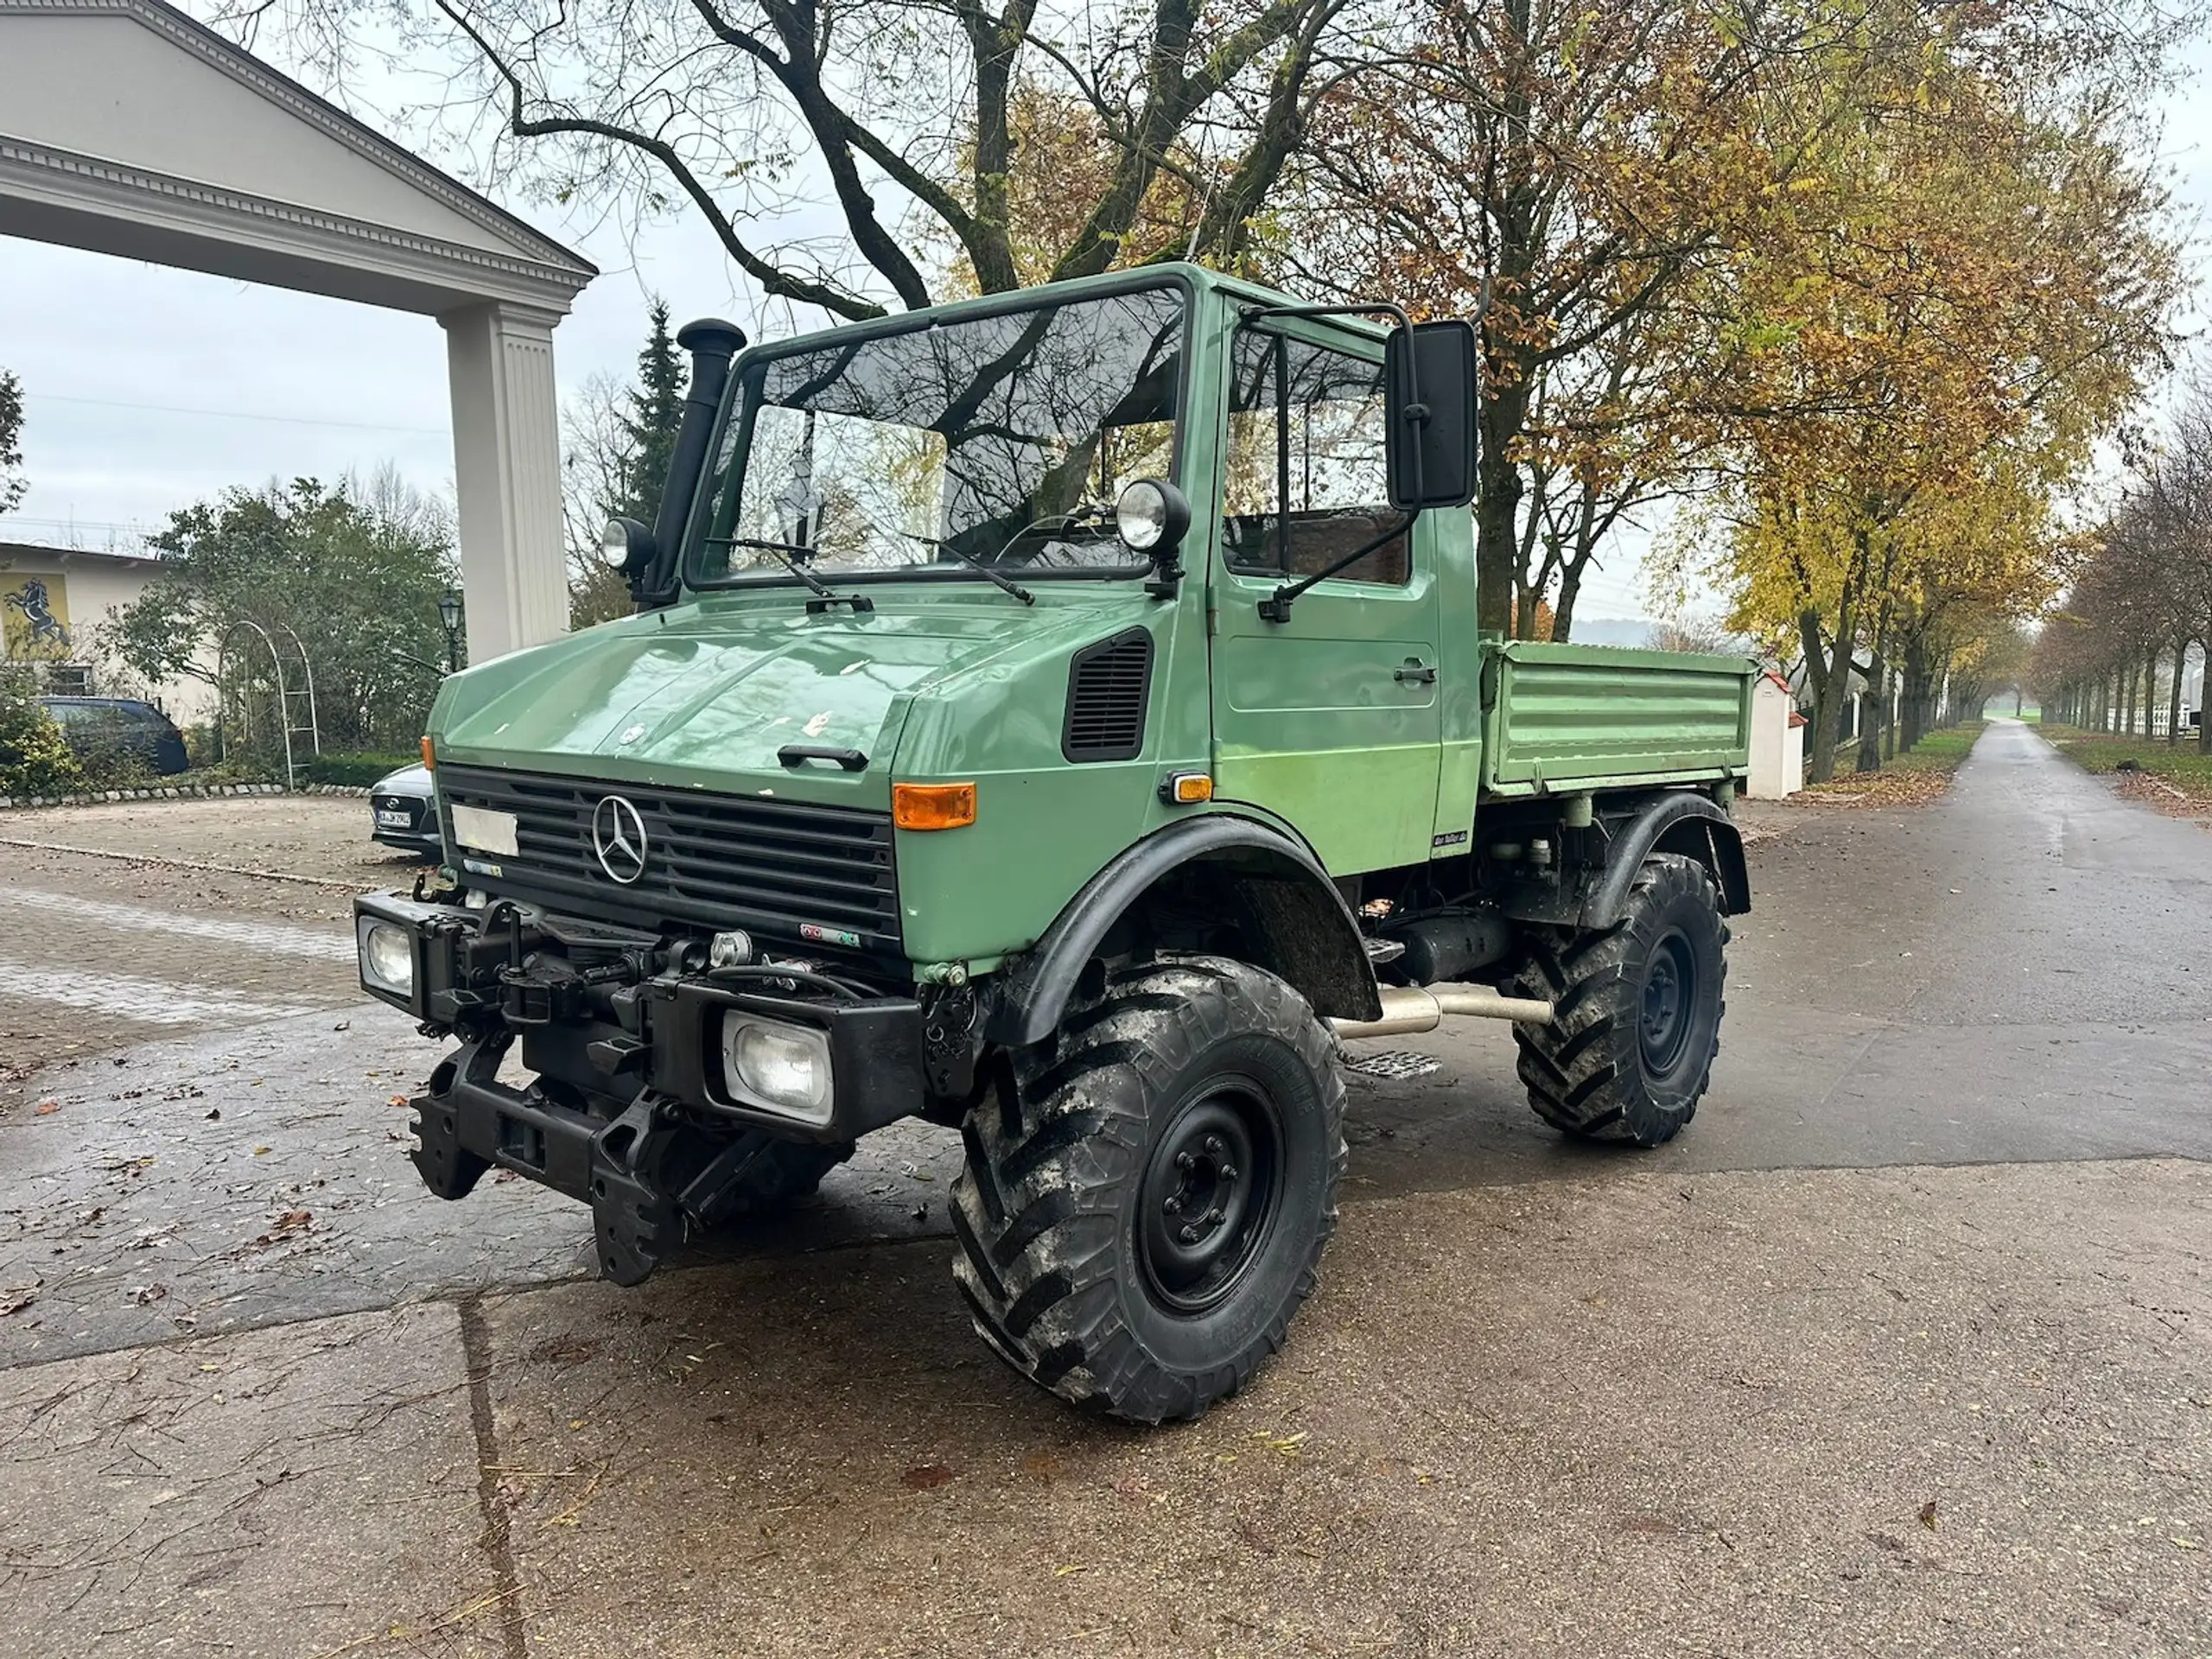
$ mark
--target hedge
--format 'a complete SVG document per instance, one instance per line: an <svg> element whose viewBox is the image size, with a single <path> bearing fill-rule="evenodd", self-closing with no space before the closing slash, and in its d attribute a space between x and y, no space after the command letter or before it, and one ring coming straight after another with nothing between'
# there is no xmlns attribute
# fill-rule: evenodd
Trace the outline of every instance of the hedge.
<svg viewBox="0 0 2212 1659"><path fill-rule="evenodd" d="M387 774L419 761L419 755L399 753L355 753L321 754L310 760L300 769L304 780L315 783L365 788L373 785Z"/></svg>

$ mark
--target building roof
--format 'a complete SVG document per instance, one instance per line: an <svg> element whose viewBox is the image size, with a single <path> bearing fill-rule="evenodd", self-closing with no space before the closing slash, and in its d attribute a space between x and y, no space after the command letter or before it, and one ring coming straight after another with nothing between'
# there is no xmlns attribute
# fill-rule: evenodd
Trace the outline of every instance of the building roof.
<svg viewBox="0 0 2212 1659"><path fill-rule="evenodd" d="M123 571L132 570L156 571L162 567L163 560L151 554L128 554L108 550L54 547L34 543L0 540L0 573L26 563L66 568L73 565Z"/></svg>
<svg viewBox="0 0 2212 1659"><path fill-rule="evenodd" d="M562 313L597 270L590 262L263 62L239 46L161 0L0 0L0 232L436 315L490 299Z"/></svg>

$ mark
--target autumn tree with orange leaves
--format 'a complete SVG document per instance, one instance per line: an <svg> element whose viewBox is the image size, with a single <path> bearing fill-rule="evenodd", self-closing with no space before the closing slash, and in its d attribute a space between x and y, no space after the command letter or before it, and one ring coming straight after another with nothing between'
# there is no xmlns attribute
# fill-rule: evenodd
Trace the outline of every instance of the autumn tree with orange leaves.
<svg viewBox="0 0 2212 1659"><path fill-rule="evenodd" d="M1719 407L1741 412L1724 441L1722 536L1707 564L1738 596L1736 624L1754 633L1795 638L1815 708L1808 775L1825 779L1836 764L1844 702L1855 673L1866 687L1858 764L1878 762L1873 732L1904 654L1916 677L1929 676L1927 649L1958 616L1977 613L1998 626L2037 611L2061 582L2059 502L2164 357L2181 276L2162 199L2132 143L2123 58L2109 77L2067 88L2024 81L2010 39L1962 14L1942 18L1919 50L1861 79L1862 118L1810 136L1794 192L1810 229L1745 251L1727 264L1731 315Z"/></svg>

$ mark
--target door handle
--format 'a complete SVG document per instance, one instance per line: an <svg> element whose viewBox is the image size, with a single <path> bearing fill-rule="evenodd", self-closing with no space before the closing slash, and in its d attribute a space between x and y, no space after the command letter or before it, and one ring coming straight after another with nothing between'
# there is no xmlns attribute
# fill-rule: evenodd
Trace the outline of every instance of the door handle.
<svg viewBox="0 0 2212 1659"><path fill-rule="evenodd" d="M1435 667L1421 664L1418 659L1408 658L1404 665L1394 671L1394 679L1401 684L1433 684L1438 678Z"/></svg>

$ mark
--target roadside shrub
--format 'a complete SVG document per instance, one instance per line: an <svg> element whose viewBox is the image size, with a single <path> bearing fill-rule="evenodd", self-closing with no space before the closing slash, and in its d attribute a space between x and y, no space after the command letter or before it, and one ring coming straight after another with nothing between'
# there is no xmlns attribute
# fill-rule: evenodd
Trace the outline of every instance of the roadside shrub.
<svg viewBox="0 0 2212 1659"><path fill-rule="evenodd" d="M56 723L36 700L36 687L29 671L17 669L0 669L0 796L45 796L67 793L88 788L84 772Z"/></svg>
<svg viewBox="0 0 2212 1659"><path fill-rule="evenodd" d="M317 755L302 769L304 781L341 786L369 787L391 772L417 761L419 755L402 753L354 753Z"/></svg>
<svg viewBox="0 0 2212 1659"><path fill-rule="evenodd" d="M213 723L202 721L181 727L181 733L185 742L188 767L195 771L215 765L220 753L221 743L219 730Z"/></svg>

